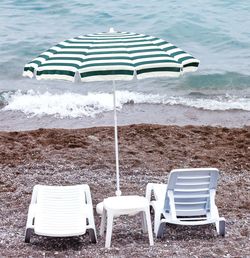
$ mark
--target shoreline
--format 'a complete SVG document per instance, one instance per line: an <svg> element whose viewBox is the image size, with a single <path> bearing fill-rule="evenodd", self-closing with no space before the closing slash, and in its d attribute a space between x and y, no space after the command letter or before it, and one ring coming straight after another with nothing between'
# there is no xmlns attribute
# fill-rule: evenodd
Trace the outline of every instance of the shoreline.
<svg viewBox="0 0 250 258"><path fill-rule="evenodd" d="M196 167L217 167L220 171L216 200L220 215L226 217L226 238L217 237L214 225L195 227L169 226L162 239L155 239L155 244L151 248L148 244L148 236L140 232L140 217L126 217L126 219L116 219L112 240L112 245L110 249L104 249L105 238L98 236L98 244L90 244L88 236L69 238L53 238L41 237L33 235L30 244L24 243L24 230L33 186L37 184L54 185L68 185L86 183L90 186L94 208L104 198L115 194L115 165L113 127L99 127L79 129L40 129L31 131L11 132L0 132L0 208L2 220L0 220L0 248L2 257L56 256L85 257L109 257L113 256L126 257L128 253L133 257L181 257L192 256L203 257L204 253L209 257L247 257L249 253L250 220L248 215L250 210L249 196L250 147L250 128L231 128L204 126L164 126L148 124L119 126L119 136L121 188L123 194L136 194L144 196L147 182L166 183L170 170L175 168ZM100 217L94 212L97 231L99 231Z"/></svg>
<svg viewBox="0 0 250 258"><path fill-rule="evenodd" d="M170 105L146 104L125 104L122 109L117 112L118 126L122 126L136 124L145 124L168 125L184 126L188 125L199 126L211 126L233 128L241 128L250 126L250 111L234 110L216 111L206 110L189 107L178 105L168 106ZM54 115L50 115L34 116L25 114L19 111L6 111L0 110L0 131L18 131L33 130L41 128L61 128L70 129L85 128L107 126L113 126L114 122L113 113L112 111L99 114L93 118L89 117L71 118L67 117L61 118Z"/></svg>

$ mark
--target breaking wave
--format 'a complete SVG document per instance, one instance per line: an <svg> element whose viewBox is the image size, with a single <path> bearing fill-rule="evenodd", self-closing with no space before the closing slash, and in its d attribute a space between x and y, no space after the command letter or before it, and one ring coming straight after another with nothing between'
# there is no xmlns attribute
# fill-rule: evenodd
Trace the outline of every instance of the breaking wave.
<svg viewBox="0 0 250 258"><path fill-rule="evenodd" d="M2 111L20 111L24 113L28 116L36 116L53 115L61 118L70 117L75 118L87 116L90 117L94 117L99 114L113 110L113 93L91 92L85 95L81 94L68 92L61 94L53 94L48 92L42 93L30 90L24 93L20 91L12 92L2 92L0 95L0 107L2 106ZM123 105L128 104L151 104L174 105L179 105L207 110L241 110L250 111L250 98L244 97L239 97L227 95L221 96L212 96L201 94L190 94L186 96L171 96L155 94L149 94L127 91L116 91L116 106L118 110L122 109Z"/></svg>

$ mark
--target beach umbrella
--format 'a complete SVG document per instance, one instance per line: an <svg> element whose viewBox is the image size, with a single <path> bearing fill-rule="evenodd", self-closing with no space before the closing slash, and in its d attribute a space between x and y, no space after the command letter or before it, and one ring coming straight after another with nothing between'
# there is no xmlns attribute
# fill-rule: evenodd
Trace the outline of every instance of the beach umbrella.
<svg viewBox="0 0 250 258"><path fill-rule="evenodd" d="M116 105L116 86L115 81L124 80L131 80L134 78L140 79L158 77L178 77L184 73L196 71L200 62L191 55L170 43L160 38L142 34L126 32L117 32L112 28L107 32L97 33L80 36L63 41L44 52L32 61L25 65L23 75L32 78L34 75L37 80L46 79L55 79L72 81L79 80L83 82L98 81L113 81L114 128L115 140L116 174L116 195L121 195L120 187L119 166L118 139Z"/></svg>

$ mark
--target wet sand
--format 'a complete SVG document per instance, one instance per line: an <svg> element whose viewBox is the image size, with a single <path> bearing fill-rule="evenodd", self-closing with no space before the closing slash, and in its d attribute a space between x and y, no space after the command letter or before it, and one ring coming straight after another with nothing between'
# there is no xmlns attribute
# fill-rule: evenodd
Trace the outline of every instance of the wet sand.
<svg viewBox="0 0 250 258"><path fill-rule="evenodd" d="M162 239L155 239L154 247L149 247L147 234L141 234L139 217L128 217L116 219L113 232L112 246L109 250L104 248L104 238L98 237L98 244L90 244L88 236L62 239L55 239L43 237L33 236L30 244L24 244L24 234L28 208L31 197L32 189L35 184L60 185L68 185L86 183L90 186L94 206L106 197L114 195L115 189L115 169L113 131L113 127L99 127L80 129L41 129L32 131L12 132L0 132L0 257L172 257L250 257L249 237L250 220L249 216L250 208L249 192L250 188L250 127L234 128L203 126L164 126L147 124L124 126L119 128L121 184L122 194L135 194L144 195L147 182L166 182L170 170L174 168L195 167L217 167L220 171L220 176L216 200L220 215L226 217L226 238L216 236L215 227L211 225L196 227L169 226ZM95 214L96 225L99 233L100 218Z"/></svg>
<svg viewBox="0 0 250 258"><path fill-rule="evenodd" d="M250 126L250 111L236 110L225 110L221 111L217 110L204 110L186 106L176 105L144 104L125 104L122 109L117 112L118 125L142 124L143 123L150 124L173 125L183 126L188 125L194 125L199 126L204 125L230 127L237 127ZM86 128L104 126L113 126L114 122L114 116L113 111L105 112L98 114L94 118L85 116L77 118L67 117L61 118L57 115L49 115L35 116L31 114L27 115L19 111L8 111L0 110L0 131L9 131L32 130L42 128L65 128L69 129L80 128Z"/></svg>

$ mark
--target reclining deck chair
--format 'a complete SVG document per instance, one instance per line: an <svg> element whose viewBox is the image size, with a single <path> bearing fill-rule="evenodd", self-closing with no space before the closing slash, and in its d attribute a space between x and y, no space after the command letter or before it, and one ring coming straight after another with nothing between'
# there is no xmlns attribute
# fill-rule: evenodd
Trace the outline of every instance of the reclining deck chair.
<svg viewBox="0 0 250 258"><path fill-rule="evenodd" d="M154 211L154 232L157 237L162 237L164 228L166 223L184 225L201 225L215 223L218 235L225 236L225 220L223 217L219 217L218 209L215 203L215 196L219 171L214 168L194 168L192 169L178 169L172 170L169 177L168 184L162 184L148 183L146 190L146 197L150 202L150 204ZM152 202L152 193L156 199Z"/></svg>
<svg viewBox="0 0 250 258"><path fill-rule="evenodd" d="M54 237L62 237L79 236L85 234L87 230L92 242L96 243L96 232L93 214L93 208L89 186L86 183L81 185L69 186L50 186L36 185L33 190L31 201L29 208L25 236L25 242L30 242L31 233L33 232L38 235Z"/></svg>

